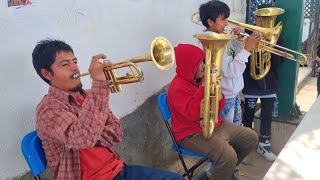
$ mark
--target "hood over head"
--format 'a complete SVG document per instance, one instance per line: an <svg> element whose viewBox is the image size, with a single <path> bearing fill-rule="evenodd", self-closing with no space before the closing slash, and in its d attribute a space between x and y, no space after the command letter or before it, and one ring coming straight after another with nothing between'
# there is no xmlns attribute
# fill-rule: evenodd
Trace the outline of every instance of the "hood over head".
<svg viewBox="0 0 320 180"><path fill-rule="evenodd" d="M177 75L186 80L193 83L194 81L194 77L199 65L205 58L205 54L203 50L196 46L189 44L179 44L178 46L174 48L176 60L176 71Z"/></svg>

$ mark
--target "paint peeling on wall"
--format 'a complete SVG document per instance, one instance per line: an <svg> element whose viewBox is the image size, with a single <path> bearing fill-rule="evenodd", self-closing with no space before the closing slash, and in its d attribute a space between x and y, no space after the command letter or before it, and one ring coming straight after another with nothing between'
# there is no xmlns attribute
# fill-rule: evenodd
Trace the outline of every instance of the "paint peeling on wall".
<svg viewBox="0 0 320 180"><path fill-rule="evenodd" d="M32 4L30 0L8 0L8 7L15 6L17 6L17 8L20 8L25 6L28 5Z"/></svg>

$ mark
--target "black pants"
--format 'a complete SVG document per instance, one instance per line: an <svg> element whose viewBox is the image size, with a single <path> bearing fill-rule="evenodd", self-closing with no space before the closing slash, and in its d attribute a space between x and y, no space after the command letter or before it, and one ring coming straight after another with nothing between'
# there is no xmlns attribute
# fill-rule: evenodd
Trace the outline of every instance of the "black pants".
<svg viewBox="0 0 320 180"><path fill-rule="evenodd" d="M318 74L317 83L317 92L318 92L317 96L319 96L320 92L320 73Z"/></svg>
<svg viewBox="0 0 320 180"><path fill-rule="evenodd" d="M261 103L261 115L260 134L260 140L261 142L261 137L266 137L264 138L270 139L271 133L272 112L273 111L275 98L274 97L272 98L262 98L260 99ZM256 104L257 102L257 98L245 98L245 107L243 121L243 125L246 127L252 128L252 124L254 116Z"/></svg>

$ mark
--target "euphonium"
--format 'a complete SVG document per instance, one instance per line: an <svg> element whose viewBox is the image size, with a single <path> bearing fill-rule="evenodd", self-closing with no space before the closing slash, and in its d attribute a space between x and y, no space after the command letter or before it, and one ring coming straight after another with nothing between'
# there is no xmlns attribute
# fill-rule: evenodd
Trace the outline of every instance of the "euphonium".
<svg viewBox="0 0 320 180"><path fill-rule="evenodd" d="M252 50L251 49L250 70L250 74L253 79L258 80L259 80L265 77L269 71L271 67L271 52L269 52L259 47ZM274 28L276 18L280 14L284 13L284 10L280 8L270 7L268 8L264 8L256 10L253 14L258 17L262 19L262 28L273 28L275 32L271 34L274 34L269 36L264 36L269 43L276 45L277 42L282 30L282 22L279 22L278 25ZM258 43L261 44L266 45L262 42Z"/></svg>
<svg viewBox="0 0 320 180"><path fill-rule="evenodd" d="M204 98L202 101L200 113L201 115L201 126L203 129L203 137L206 139L210 139L212 136L214 130L214 126L218 119L219 107L219 101L221 98L221 76L222 78L221 70L221 66L225 47L230 39L235 38L234 35L227 34L207 33L199 34L194 35L201 43L203 46L206 54L205 61L205 73L204 82L205 86L204 91Z"/></svg>
<svg viewBox="0 0 320 180"><path fill-rule="evenodd" d="M173 65L175 60L175 56L173 48L170 42L166 38L162 37L155 37L151 44L150 52L144 55L133 58L122 62L116 63L109 69L104 69L103 71L107 80L109 80L109 85L111 93L116 93L121 91L122 89L121 85L126 84L137 82L142 82L144 78L143 74L139 68L136 64L137 63L149 61L153 61L158 68L162 70L169 70ZM131 74L126 72L126 75L118 77L116 73L116 69L124 68L125 67L130 68ZM88 71L87 73L83 73L79 76L84 76L89 75ZM135 72L131 69L134 68Z"/></svg>

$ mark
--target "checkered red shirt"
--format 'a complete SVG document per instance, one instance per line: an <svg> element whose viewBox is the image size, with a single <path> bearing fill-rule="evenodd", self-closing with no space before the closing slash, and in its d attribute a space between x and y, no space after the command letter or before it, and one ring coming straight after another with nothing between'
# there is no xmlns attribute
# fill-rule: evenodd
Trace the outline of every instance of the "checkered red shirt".
<svg viewBox="0 0 320 180"><path fill-rule="evenodd" d="M73 179L71 180L81 179L80 161L79 154L79 149L84 148L88 148L98 146L103 146L108 148L117 155L114 145L120 142L123 134L119 120L115 117L109 108L109 95L110 91L107 81L94 81L90 90L81 92L86 98L82 106L78 104L74 98L65 92L57 88L50 86L48 94L42 99L37 108L36 127L39 136L42 142L49 168L54 172L54 179Z"/></svg>

